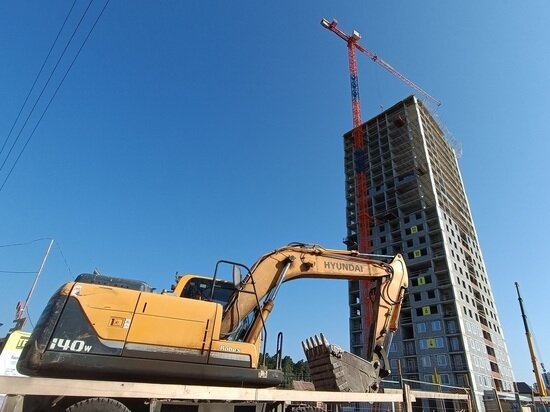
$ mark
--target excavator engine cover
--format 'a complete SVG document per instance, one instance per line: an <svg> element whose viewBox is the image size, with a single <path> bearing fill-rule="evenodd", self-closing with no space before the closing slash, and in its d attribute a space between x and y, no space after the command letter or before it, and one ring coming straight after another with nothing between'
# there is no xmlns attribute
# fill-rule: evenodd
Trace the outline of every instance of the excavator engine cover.
<svg viewBox="0 0 550 412"><path fill-rule="evenodd" d="M377 392L381 378L380 362L370 362L362 358L341 349L339 346L330 344L324 336L320 333L320 338L316 335L302 342L303 347L310 371L311 378L316 390L325 391L356 392Z"/></svg>

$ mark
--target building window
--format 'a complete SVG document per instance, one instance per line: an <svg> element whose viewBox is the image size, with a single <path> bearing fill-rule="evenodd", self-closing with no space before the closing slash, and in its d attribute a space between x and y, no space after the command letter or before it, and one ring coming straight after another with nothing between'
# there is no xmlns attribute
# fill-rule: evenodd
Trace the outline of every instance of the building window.
<svg viewBox="0 0 550 412"><path fill-rule="evenodd" d="M421 358L422 366L425 367L431 367L431 357L429 356L422 356Z"/></svg>
<svg viewBox="0 0 550 412"><path fill-rule="evenodd" d="M438 313L438 309L437 305L431 305L429 306L424 306L420 308L417 308L416 311L417 316L427 316L429 315Z"/></svg>
<svg viewBox="0 0 550 412"><path fill-rule="evenodd" d="M452 320L450 320L446 322L447 329L447 333L448 333L452 334L457 333L457 325L456 321Z"/></svg>
<svg viewBox="0 0 550 412"><path fill-rule="evenodd" d="M419 286L427 284L432 282L431 277L431 275L423 275L425 276L420 276L417 278L413 278L411 281L412 286Z"/></svg>
<svg viewBox="0 0 550 412"><path fill-rule="evenodd" d="M404 342L404 354L407 355L415 355L416 353L414 343L413 341L406 341L408 342Z"/></svg>
<svg viewBox="0 0 550 412"><path fill-rule="evenodd" d="M452 351L459 351L460 349L460 341L458 337L451 337L449 340L449 341L451 348Z"/></svg>
<svg viewBox="0 0 550 412"><path fill-rule="evenodd" d="M418 369L417 366L416 359L414 358L407 358L406 362L407 370L410 371L415 371Z"/></svg>
<svg viewBox="0 0 550 412"><path fill-rule="evenodd" d="M412 252L408 253L407 257L410 259L418 258L427 255L427 249L425 248L421 249L417 249Z"/></svg>
<svg viewBox="0 0 550 412"><path fill-rule="evenodd" d="M425 333L426 331L426 323L424 322L419 322L421 323L417 323L417 332L420 333Z"/></svg>
<svg viewBox="0 0 550 412"><path fill-rule="evenodd" d="M447 361L447 356L443 354L439 354L441 355L437 355L437 360L438 366L446 366L448 362Z"/></svg>
<svg viewBox="0 0 550 412"><path fill-rule="evenodd" d="M438 377L440 377L440 383L444 385L446 385L450 384L449 374L442 374Z"/></svg>
<svg viewBox="0 0 550 412"><path fill-rule="evenodd" d="M432 331L440 331L442 328L441 322L440 320L436 320L431 322L431 327Z"/></svg>

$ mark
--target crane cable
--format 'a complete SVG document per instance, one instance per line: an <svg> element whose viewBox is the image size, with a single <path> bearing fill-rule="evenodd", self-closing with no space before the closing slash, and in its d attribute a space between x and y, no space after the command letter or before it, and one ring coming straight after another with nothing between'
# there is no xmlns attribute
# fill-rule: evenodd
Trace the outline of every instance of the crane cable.
<svg viewBox="0 0 550 412"><path fill-rule="evenodd" d="M110 0L107 0L93 24L62 78L45 108L43 112L19 153L19 154L0 187L0 192L2 191L17 164L41 122L43 118L57 94L60 88L88 40L90 36L104 12ZM61 58L60 58L57 63L41 93L34 105L10 150L9 155L20 136L26 124L50 80L54 72L58 65ZM78 28L90 6L94 0L90 0L90 1L86 10L79 22L64 50L61 57L62 57ZM5 160L0 169L1 170L5 163Z"/></svg>

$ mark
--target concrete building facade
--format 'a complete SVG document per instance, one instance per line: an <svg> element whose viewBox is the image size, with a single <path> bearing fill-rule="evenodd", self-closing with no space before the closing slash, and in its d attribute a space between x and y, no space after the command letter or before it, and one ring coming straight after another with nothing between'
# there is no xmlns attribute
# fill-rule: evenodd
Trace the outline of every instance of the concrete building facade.
<svg viewBox="0 0 550 412"><path fill-rule="evenodd" d="M362 125L366 154L369 208L371 219L370 241L372 254L391 255L399 252L404 255L408 265L410 281L407 297L400 319L400 329L389 349L394 379L397 372L396 363L399 358L403 377L414 380L457 386L472 387L481 408L484 390L512 391L514 378L502 330L459 169L456 153L436 119L417 97L410 96ZM344 134L347 231L347 244L353 247L357 240L354 158L352 132ZM353 353L361 356L363 349L360 282L349 283L350 323L350 346Z"/></svg>

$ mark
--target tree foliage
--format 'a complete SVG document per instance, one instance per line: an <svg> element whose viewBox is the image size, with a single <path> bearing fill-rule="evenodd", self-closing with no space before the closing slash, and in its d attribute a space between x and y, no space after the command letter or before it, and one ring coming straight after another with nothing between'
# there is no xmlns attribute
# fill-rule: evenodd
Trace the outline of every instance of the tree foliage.
<svg viewBox="0 0 550 412"><path fill-rule="evenodd" d="M284 380L283 387L291 387L293 381L295 380L310 381L310 374L307 362L303 359L295 363L289 355L282 357L280 364L281 368L284 374ZM277 369L277 355L271 356L267 352L265 355L265 363L268 369Z"/></svg>

